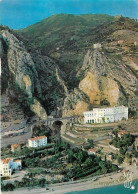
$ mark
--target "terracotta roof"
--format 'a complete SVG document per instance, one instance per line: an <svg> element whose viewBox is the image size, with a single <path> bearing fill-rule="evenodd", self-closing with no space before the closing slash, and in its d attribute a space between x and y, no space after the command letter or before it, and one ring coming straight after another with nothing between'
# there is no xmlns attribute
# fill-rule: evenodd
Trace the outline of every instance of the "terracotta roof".
<svg viewBox="0 0 138 194"><path fill-rule="evenodd" d="M14 162L21 162L23 160L14 160Z"/></svg>
<svg viewBox="0 0 138 194"><path fill-rule="evenodd" d="M96 152L97 150L98 149L94 149L90 148L92 149L88 149L88 151L92 152Z"/></svg>
<svg viewBox="0 0 138 194"><path fill-rule="evenodd" d="M28 140L32 140L30 141L35 140L46 138L46 136L40 136L38 137L31 138Z"/></svg>
<svg viewBox="0 0 138 194"><path fill-rule="evenodd" d="M12 148L19 147L21 146L18 144L12 144L11 146Z"/></svg>
<svg viewBox="0 0 138 194"><path fill-rule="evenodd" d="M124 169L123 172L125 173L129 171L130 170Z"/></svg>
<svg viewBox="0 0 138 194"><path fill-rule="evenodd" d="M3 162L3 164L8 164L9 163L11 159L10 158L6 158Z"/></svg>
<svg viewBox="0 0 138 194"><path fill-rule="evenodd" d="M122 131L117 133L120 135L124 134L128 134L128 132L126 131Z"/></svg>

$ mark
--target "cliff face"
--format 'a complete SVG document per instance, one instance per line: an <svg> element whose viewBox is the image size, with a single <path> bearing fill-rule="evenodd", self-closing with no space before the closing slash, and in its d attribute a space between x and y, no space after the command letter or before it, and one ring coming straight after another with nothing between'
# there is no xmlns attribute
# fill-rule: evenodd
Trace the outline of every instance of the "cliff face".
<svg viewBox="0 0 138 194"><path fill-rule="evenodd" d="M88 107L90 103L89 104L89 99L87 95L80 90L76 88L76 89L67 96L64 101L62 116L64 117L65 116L80 115L82 115L84 110L88 110L89 107Z"/></svg>
<svg viewBox="0 0 138 194"><path fill-rule="evenodd" d="M12 87L12 89L17 95L17 100L19 95L20 96L20 100L23 104L24 102L24 109L25 107L25 102L28 103L27 107L31 110L38 116L42 118L46 117L46 112L42 106L38 101L34 95L35 85L34 85L36 80L37 84L37 85L41 86L40 85L38 78L38 74L35 68L34 63L30 55L26 50L22 41L20 41L12 34L7 31L1 31L1 42L6 45L5 55L6 61L4 60L3 62L3 56L2 59L2 68L3 72L6 68L3 66L7 66L8 73L10 78L7 85L10 87L4 88L3 89L3 90L7 89L11 90L10 88ZM36 92L40 94L41 94L41 87L39 87L39 91ZM4 72L2 78L3 80L4 73L6 72ZM35 106L36 108L32 108ZM37 107L36 106L37 103Z"/></svg>
<svg viewBox="0 0 138 194"><path fill-rule="evenodd" d="M62 92L64 96L65 87L63 84L62 78L60 76L61 72L55 62L49 58L45 56L41 56L35 53L28 53L23 42L15 37L16 36L11 33L7 30L3 30L0 32L1 46L2 68L2 93L6 93L9 97L11 102L16 100L24 110L25 114L31 113L32 116L33 112L35 114L42 119L47 118L47 111L50 115L50 111L56 103L57 99L53 99L53 102L50 101L51 96L56 95L56 91L58 90L58 96L60 99ZM53 103L52 107L50 104ZM66 91L67 93L67 88Z"/></svg>
<svg viewBox="0 0 138 194"><path fill-rule="evenodd" d="M88 72L85 78L80 82L79 86L80 90L81 90L89 97L90 101L90 103L95 104L100 104L101 101L106 100L110 103L111 106L114 106L118 104L119 94L119 89L117 84L113 79L106 77L102 76L98 78L100 79L96 79L96 75L95 77L91 72Z"/></svg>
<svg viewBox="0 0 138 194"><path fill-rule="evenodd" d="M0 52L2 59L2 93L6 94L10 97L10 101L16 101L24 110L26 114L30 111L42 118L46 118L46 114L61 117L61 116L82 115L84 111L89 110L96 106L104 106L102 105L115 106L124 105L130 108L135 109L138 103L138 83L137 79L138 73L138 63L137 59L138 49L138 41L137 22L131 19L121 17L117 19L104 16L104 21L102 22L103 15L97 16L98 15L90 16L88 15L79 17L71 15L61 15L53 16L45 20L23 30L15 32L0 26ZM94 43L100 43L102 47L94 49ZM99 25L96 24L99 19Z"/></svg>
<svg viewBox="0 0 138 194"><path fill-rule="evenodd" d="M128 53L126 55L125 51L129 49L130 46L126 46L126 42L123 46L122 44L120 50L119 48L116 54L116 45L118 42L117 40L115 45L113 41L111 45L103 41L102 48L88 50L84 58L83 64L77 74L77 77L81 77L81 81L79 83L78 87L81 92L86 95L88 99L87 102L85 100L85 106L83 105L78 107L77 105L73 108L73 115L77 112L82 113L87 110L90 110L93 106L98 105L118 106L121 105L127 106L131 108L136 108L138 103L137 90L137 67L138 69L137 63L136 56ZM64 106L66 107L66 104L68 104L69 99L66 98ZM81 103L81 100L78 98L77 104L82 104ZM109 50L113 49L110 54ZM134 41L129 44L134 44ZM75 96L76 98L76 93ZM108 52L107 51L108 48Z"/></svg>

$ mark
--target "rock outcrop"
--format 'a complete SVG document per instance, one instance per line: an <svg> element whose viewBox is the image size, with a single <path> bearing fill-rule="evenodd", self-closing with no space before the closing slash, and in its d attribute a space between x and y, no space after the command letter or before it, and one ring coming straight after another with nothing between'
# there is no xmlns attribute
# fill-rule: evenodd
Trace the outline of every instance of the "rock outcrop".
<svg viewBox="0 0 138 194"><path fill-rule="evenodd" d="M92 109L94 107L100 107L104 105L113 106L125 105L132 109L137 109L138 103L138 83L137 79L138 73L137 55L138 51L138 41L137 22L131 19L122 17L119 18L109 17L100 15L98 20L96 15L92 16L84 16L85 21L80 17L81 21L78 21L78 16L64 15L54 16L25 29L20 31L13 31L3 26L0 26L0 53L2 60L2 93L8 90L10 102L17 101L27 114L29 110L42 118L46 117L46 114L59 117L63 116L82 115L84 111ZM69 17L73 19L73 27L69 20L67 26L65 22L60 22L59 17L64 21ZM98 42L100 46L93 47ZM105 23L101 22L104 16ZM90 18L96 19L94 23ZM99 19L99 25L96 24ZM48 28L51 24L52 28Z"/></svg>
<svg viewBox="0 0 138 194"><path fill-rule="evenodd" d="M136 102L138 102L138 98L136 95L137 74L136 72L137 68L137 64L131 60L126 61L126 58L118 58L118 55L112 55L114 56L108 54L108 58L104 51L104 49L100 48L101 49L90 50L86 53L82 67L77 74L78 77L82 77L78 87L81 93L85 94L87 97L87 102L84 100L85 105L81 105L82 101L78 97L77 101L76 98L79 95L75 93L72 97L73 106L74 104L74 98L76 102L75 106L70 110L68 105L70 101L70 97L65 99L64 106L68 110L66 115L70 115L70 111L72 114L82 114L84 111L89 110L96 105L101 105L116 106L123 105L127 106L131 108L135 107ZM76 105L79 104L79 106Z"/></svg>
<svg viewBox="0 0 138 194"><path fill-rule="evenodd" d="M89 110L89 106L90 104L89 99L86 94L85 94L81 91L78 89L74 89L74 91L69 94L65 99L63 107L62 115L63 117L66 116L81 115L82 115L84 110Z"/></svg>
<svg viewBox="0 0 138 194"><path fill-rule="evenodd" d="M14 98L14 101L17 101L25 111L25 115L30 111L42 119L47 119L47 111L49 115L51 110L52 110L57 101L63 97L67 93L67 89L62 79L61 74L63 74L59 69L55 62L46 56L42 56L33 52L34 53L29 53L26 48L23 42L20 40L13 34L7 30L2 30L0 33L0 45L2 61L2 92L8 91L10 98ZM5 79L6 76L9 79Z"/></svg>

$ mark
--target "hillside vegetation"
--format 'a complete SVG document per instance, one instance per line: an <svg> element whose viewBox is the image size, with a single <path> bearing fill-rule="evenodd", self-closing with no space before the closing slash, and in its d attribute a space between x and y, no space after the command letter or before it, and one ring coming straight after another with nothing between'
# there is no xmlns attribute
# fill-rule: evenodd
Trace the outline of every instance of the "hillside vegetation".
<svg viewBox="0 0 138 194"><path fill-rule="evenodd" d="M3 75L2 84L4 87L4 92L10 85L14 85L12 79L23 90L29 94L29 103L34 103L34 97L36 98L34 110L38 112L36 109L39 107L39 113L44 111L40 109L40 105L45 109L48 114L60 115L65 116L82 114L84 110L88 110L95 106L101 106L106 105L110 106L121 105L129 106L131 109L135 108L138 101L137 95L138 91L137 73L138 71L137 57L138 49L138 22L130 18L116 17L101 14L79 15L79 16L68 14L58 14L45 19L22 30L13 31L3 26L0 27L1 33L1 41L4 48L3 62L5 78ZM22 75L24 80L28 79L30 84L26 90L24 84L22 81ZM101 43L101 48L95 49L93 45L96 43ZM10 76L11 81L9 83L7 78L11 73L15 75ZM22 67L24 70L20 71Z"/></svg>

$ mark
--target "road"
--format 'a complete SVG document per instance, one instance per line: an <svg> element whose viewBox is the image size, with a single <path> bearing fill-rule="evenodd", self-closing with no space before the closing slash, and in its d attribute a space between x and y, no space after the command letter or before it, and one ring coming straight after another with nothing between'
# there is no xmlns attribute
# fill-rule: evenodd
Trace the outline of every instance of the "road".
<svg viewBox="0 0 138 194"><path fill-rule="evenodd" d="M81 116L70 116L72 117L57 118L53 118L45 120L36 121L30 124L31 125L27 124L27 120L23 120L21 123L15 124L12 125L6 128L3 128L1 131L1 147L3 147L9 145L9 144L22 143L26 141L30 138L32 137L31 126L38 124L43 123L47 121L55 121L60 120L60 121L68 119L72 119L80 117ZM9 137L4 137L4 135L9 135ZM24 132L24 134L20 134L20 132ZM19 135L16 134L17 133L19 133ZM14 134L14 132L15 133L15 137ZM22 130L24 131L21 131Z"/></svg>
<svg viewBox="0 0 138 194"><path fill-rule="evenodd" d="M1 147L5 147L10 144L11 145L12 144L16 144L16 143L20 144L28 141L28 139L32 137L32 133L30 127L30 126L26 128L25 128L24 132L26 132L24 134L16 136L10 137L1 137Z"/></svg>
<svg viewBox="0 0 138 194"><path fill-rule="evenodd" d="M26 120L24 120L20 123L11 125L9 127L1 129L1 134L5 134L3 133L16 130L19 130L26 127Z"/></svg>
<svg viewBox="0 0 138 194"><path fill-rule="evenodd" d="M123 185L124 183L124 177L122 173L122 172L115 172L107 174L88 178L75 181L66 182L53 184L48 185L49 190L46 190L46 188L21 188L11 192L3 192L3 194L19 194L17 193L26 194L44 194L48 193L59 194L63 194L75 191L80 191L97 188L101 187L114 185L121 184ZM138 178L136 167L132 167L130 170L130 172L132 172L134 180ZM97 178L96 182L91 180L95 178ZM132 182L135 183L135 181Z"/></svg>

